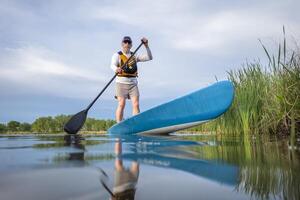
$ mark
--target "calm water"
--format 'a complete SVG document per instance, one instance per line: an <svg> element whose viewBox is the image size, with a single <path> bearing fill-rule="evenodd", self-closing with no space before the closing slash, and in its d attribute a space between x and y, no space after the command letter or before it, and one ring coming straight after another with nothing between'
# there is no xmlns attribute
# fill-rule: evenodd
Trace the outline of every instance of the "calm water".
<svg viewBox="0 0 300 200"><path fill-rule="evenodd" d="M220 138L204 136L134 137L119 137L99 136L95 137L69 136L63 136L31 137L33 136L0 137L0 200L20 199L24 200L47 199L98 199L185 199L300 199L300 190L299 151L288 148L288 142L284 140L279 141L273 140L255 140L244 142L238 138Z"/></svg>

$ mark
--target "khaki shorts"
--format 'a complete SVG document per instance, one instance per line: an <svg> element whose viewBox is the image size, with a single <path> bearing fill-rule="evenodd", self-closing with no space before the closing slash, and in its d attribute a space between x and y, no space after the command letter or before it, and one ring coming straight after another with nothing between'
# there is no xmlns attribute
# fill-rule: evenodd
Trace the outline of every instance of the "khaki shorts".
<svg viewBox="0 0 300 200"><path fill-rule="evenodd" d="M139 96L139 92L137 84L130 84L116 83L115 97L117 100L117 97L124 97L130 99L130 97Z"/></svg>

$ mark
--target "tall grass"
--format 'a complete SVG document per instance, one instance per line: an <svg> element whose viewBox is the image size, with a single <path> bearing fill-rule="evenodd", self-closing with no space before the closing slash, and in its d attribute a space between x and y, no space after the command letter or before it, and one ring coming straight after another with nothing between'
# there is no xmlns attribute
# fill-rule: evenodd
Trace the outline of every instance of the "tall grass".
<svg viewBox="0 0 300 200"><path fill-rule="evenodd" d="M237 70L232 70L228 72L228 79L231 80L235 87L235 99L230 109L218 119L193 129L235 134L248 136L267 133L268 134L281 134L290 135L294 142L296 135L300 130L300 61L299 52L292 50L288 51L284 27L283 29L283 42L279 43L276 55L271 53L264 44L260 41L261 45L265 52L269 60L269 64L265 67L258 61L247 63Z"/></svg>

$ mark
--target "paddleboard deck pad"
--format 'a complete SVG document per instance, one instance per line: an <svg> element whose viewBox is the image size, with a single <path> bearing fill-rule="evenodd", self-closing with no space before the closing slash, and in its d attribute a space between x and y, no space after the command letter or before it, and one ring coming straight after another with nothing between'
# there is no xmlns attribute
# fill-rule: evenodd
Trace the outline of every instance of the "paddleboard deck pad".
<svg viewBox="0 0 300 200"><path fill-rule="evenodd" d="M234 89L233 84L229 81L221 81L212 85L189 94L160 105L138 114L112 126L108 131L109 134L160 134L165 134L192 127L214 119L218 117L227 111L232 103L234 98Z"/></svg>

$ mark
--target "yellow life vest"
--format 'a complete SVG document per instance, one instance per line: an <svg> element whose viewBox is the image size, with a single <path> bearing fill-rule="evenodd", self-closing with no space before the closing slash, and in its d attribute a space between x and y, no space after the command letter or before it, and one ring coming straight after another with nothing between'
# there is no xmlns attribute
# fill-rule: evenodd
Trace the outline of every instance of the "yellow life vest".
<svg viewBox="0 0 300 200"><path fill-rule="evenodd" d="M116 76L123 77L137 77L137 67L136 58L133 56L129 61L123 68L123 69L122 73L120 73ZM118 66L118 67L122 67L123 65L128 59L123 53L124 52L120 51L118 53L120 57L120 62ZM129 52L132 54L133 54L133 52Z"/></svg>

